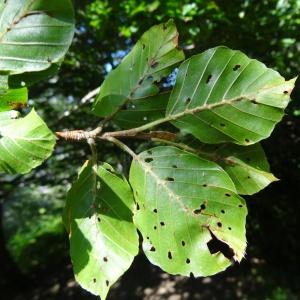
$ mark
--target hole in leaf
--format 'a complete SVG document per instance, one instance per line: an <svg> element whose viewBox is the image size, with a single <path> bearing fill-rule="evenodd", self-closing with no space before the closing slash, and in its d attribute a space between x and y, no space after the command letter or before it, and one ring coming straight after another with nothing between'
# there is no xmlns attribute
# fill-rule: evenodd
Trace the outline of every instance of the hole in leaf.
<svg viewBox="0 0 300 300"><path fill-rule="evenodd" d="M172 259L172 255L171 251L168 251L168 258L171 259Z"/></svg>
<svg viewBox="0 0 300 300"><path fill-rule="evenodd" d="M225 214L225 210L221 210L221 213Z"/></svg>
<svg viewBox="0 0 300 300"><path fill-rule="evenodd" d="M182 246L185 246L186 242L185 244L185 241L183 241L181 242Z"/></svg>
<svg viewBox="0 0 300 300"><path fill-rule="evenodd" d="M207 187L207 184L203 184L203 187Z"/></svg>
<svg viewBox="0 0 300 300"><path fill-rule="evenodd" d="M173 182L174 182L175 179L172 177L168 177L167 176L166 181Z"/></svg>
<svg viewBox="0 0 300 300"><path fill-rule="evenodd" d="M245 142L249 143L250 141L250 140L246 138L245 141Z"/></svg>
<svg viewBox="0 0 300 300"><path fill-rule="evenodd" d="M107 280L105 282L107 287L108 285L109 287L109 281Z"/></svg>
<svg viewBox="0 0 300 300"><path fill-rule="evenodd" d="M250 179L252 177L248 176L247 175L247 179Z"/></svg>
<svg viewBox="0 0 300 300"><path fill-rule="evenodd" d="M152 158L148 157L150 158L145 158L145 162L148 163L152 162L153 160L153 158Z"/></svg>
<svg viewBox="0 0 300 300"><path fill-rule="evenodd" d="M244 206L240 204L239 207L242 208Z"/></svg>
<svg viewBox="0 0 300 300"><path fill-rule="evenodd" d="M201 204L200 208L202 209L200 210L205 210L206 209L206 205L205 204Z"/></svg>
<svg viewBox="0 0 300 300"><path fill-rule="evenodd" d="M96 281L96 278L93 278L93 282L96 283L97 279Z"/></svg>
<svg viewBox="0 0 300 300"><path fill-rule="evenodd" d="M207 78L206 83L207 85L209 83L212 77L211 73Z"/></svg>
<svg viewBox="0 0 300 300"><path fill-rule="evenodd" d="M223 123L220 124L221 127L225 127L225 124Z"/></svg>
<svg viewBox="0 0 300 300"><path fill-rule="evenodd" d="M164 222L160 222L161 227L162 226L165 226L165 223Z"/></svg>
<svg viewBox="0 0 300 300"><path fill-rule="evenodd" d="M282 92L285 94L288 94L288 91L286 90Z"/></svg>
<svg viewBox="0 0 300 300"><path fill-rule="evenodd" d="M136 203L136 210L140 210L140 207L138 203Z"/></svg>
<svg viewBox="0 0 300 300"><path fill-rule="evenodd" d="M190 278L194 279L195 278L193 272L190 272Z"/></svg>
<svg viewBox="0 0 300 300"><path fill-rule="evenodd" d="M158 229L157 228L157 226L154 226L154 230Z"/></svg>
<svg viewBox="0 0 300 300"><path fill-rule="evenodd" d="M234 66L233 69L235 71L237 70L242 66L238 64Z"/></svg>
<svg viewBox="0 0 300 300"><path fill-rule="evenodd" d="M103 261L106 262L108 262L108 258L107 257L103 257Z"/></svg>
<svg viewBox="0 0 300 300"><path fill-rule="evenodd" d="M154 61L154 62L151 63L151 68L156 68L157 67L159 63Z"/></svg>
<svg viewBox="0 0 300 300"><path fill-rule="evenodd" d="M230 230L232 230L232 228L230 227L227 228Z"/></svg>
<svg viewBox="0 0 300 300"><path fill-rule="evenodd" d="M225 196L230 197L231 195L229 193L225 193Z"/></svg>
<svg viewBox="0 0 300 300"><path fill-rule="evenodd" d="M196 214L197 215L201 213L201 209L197 209L193 211L195 215Z"/></svg>
<svg viewBox="0 0 300 300"><path fill-rule="evenodd" d="M150 236L145 237L147 238L147 240L151 239L148 237Z"/></svg>
<svg viewBox="0 0 300 300"><path fill-rule="evenodd" d="M234 257L234 253L233 249L229 247L229 245L224 242L220 240L210 231L211 237L212 238L207 244L209 250L211 254L214 254L218 252L222 253L226 258L230 260Z"/></svg>
<svg viewBox="0 0 300 300"><path fill-rule="evenodd" d="M177 165L173 165L172 167L174 168L178 168Z"/></svg>
<svg viewBox="0 0 300 300"><path fill-rule="evenodd" d="M154 246L153 245L150 249L151 252L155 252L156 250Z"/></svg>
<svg viewBox="0 0 300 300"><path fill-rule="evenodd" d="M220 222L218 222L217 225L218 227L222 227L222 223Z"/></svg>
<svg viewBox="0 0 300 300"><path fill-rule="evenodd" d="M100 217L97 217L98 222L102 222L101 221Z"/></svg>
<svg viewBox="0 0 300 300"><path fill-rule="evenodd" d="M149 150L146 152L150 155L152 155L152 151L150 150Z"/></svg>
<svg viewBox="0 0 300 300"><path fill-rule="evenodd" d="M257 101L253 100L251 100L251 103L256 104L257 104Z"/></svg>
<svg viewBox="0 0 300 300"><path fill-rule="evenodd" d="M188 257L186 260L187 265L188 264L190 263L190 259Z"/></svg>
<svg viewBox="0 0 300 300"><path fill-rule="evenodd" d="M153 212L156 213L159 211L155 208L154 210L153 208Z"/></svg>
<svg viewBox="0 0 300 300"><path fill-rule="evenodd" d="M191 102L191 98L187 98L185 101L186 106L187 105Z"/></svg>

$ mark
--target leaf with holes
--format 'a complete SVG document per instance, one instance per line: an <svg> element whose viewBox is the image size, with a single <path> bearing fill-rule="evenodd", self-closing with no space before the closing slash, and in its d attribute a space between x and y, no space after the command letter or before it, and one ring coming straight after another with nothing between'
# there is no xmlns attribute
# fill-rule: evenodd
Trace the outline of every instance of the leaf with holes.
<svg viewBox="0 0 300 300"><path fill-rule="evenodd" d="M169 92L166 92L156 95L130 101L124 109L121 109L115 117L114 121L123 128L132 128L140 126L164 117L168 101L170 94Z"/></svg>
<svg viewBox="0 0 300 300"><path fill-rule="evenodd" d="M260 144L249 145L248 147L231 144L225 144L216 147L211 145L203 145L200 150L203 155L221 165L223 168L229 175L234 183L238 193L244 195L251 195L256 193L263 189L271 183L278 180L270 171L269 165L263 149Z"/></svg>
<svg viewBox="0 0 300 300"><path fill-rule="evenodd" d="M27 173L34 168L38 166L52 154L55 143L55 137L40 117L39 117L33 109L26 117L18 119L19 113L14 111L2 112L0 114L0 173L4 172L13 174L18 173L22 174Z"/></svg>
<svg viewBox="0 0 300 300"><path fill-rule="evenodd" d="M93 108L94 113L99 116L104 117L114 114L127 103L137 99L141 99L158 94L159 90L156 84L164 77L168 75L175 65L184 59L184 55L182 50L178 49L178 33L173 20L166 23L154 26L144 33L140 40L136 44L129 54L124 58L120 65L107 76L101 87L100 92L95 101Z"/></svg>
<svg viewBox="0 0 300 300"><path fill-rule="evenodd" d="M28 72L35 72L48 69L54 63L59 62L66 53L72 41L74 29L74 16L71 0L22 0L18 1L10 0L0 0L0 70L8 72L10 75Z"/></svg>
<svg viewBox="0 0 300 300"><path fill-rule="evenodd" d="M104 300L110 288L118 279L130 266L134 258L138 252L138 236L134 225L132 221L132 211L134 203L132 192L126 180L114 173L112 167L106 164L97 168L89 162L85 164L80 173L78 179L73 185L67 196L66 207L64 213L64 223L69 233L70 243L70 254L76 279L82 287L96 295L100 295L102 300Z"/></svg>
<svg viewBox="0 0 300 300"><path fill-rule="evenodd" d="M222 271L231 264L231 260L240 261L244 256L246 244L245 225L247 210L245 201L236 194L235 186L225 171L215 163L204 159L192 154L173 147L157 147L142 153L134 158L130 172L130 180L138 206L134 214L134 221L143 236L143 248L146 255L152 263L159 266L164 270L172 274L176 274L200 276L208 276Z"/></svg>
<svg viewBox="0 0 300 300"><path fill-rule="evenodd" d="M294 86L295 79L287 81L278 73L256 60L250 59L240 51L236 51L223 47L216 47L194 56L187 60L180 66L175 86L170 97L167 109L167 116L175 126L193 135L203 142L209 143L233 142L238 144L247 145L255 143L269 136L284 114L284 110L290 100L290 94Z"/></svg>

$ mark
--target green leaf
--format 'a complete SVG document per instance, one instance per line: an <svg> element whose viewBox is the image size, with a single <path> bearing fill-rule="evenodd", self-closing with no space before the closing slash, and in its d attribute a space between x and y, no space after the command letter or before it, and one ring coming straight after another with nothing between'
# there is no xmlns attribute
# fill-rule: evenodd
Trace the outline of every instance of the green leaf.
<svg viewBox="0 0 300 300"><path fill-rule="evenodd" d="M144 33L140 40L136 44L131 51L123 60L120 65L107 76L101 87L100 92L93 106L93 110L96 115L103 117L111 115L118 111L124 104L133 100L152 96L158 94L159 90L156 84L164 77L168 75L175 65L184 59L184 54L182 50L178 49L178 33L173 20L166 23L154 26Z"/></svg>
<svg viewBox="0 0 300 300"><path fill-rule="evenodd" d="M48 69L54 63L58 63L66 53L71 43L74 31L74 15L71 0L42 0L34 1L30 0L8 1L1 0L0 9L0 70L6 71L10 74L18 74L26 72L35 72Z"/></svg>
<svg viewBox="0 0 300 300"><path fill-rule="evenodd" d="M257 60L250 59L243 53L223 47L217 47L208 50L187 60L180 66L175 86L170 97L167 109L167 116L175 126L193 135L201 141L207 143L233 142L238 144L249 145L268 137L273 130L275 125L280 121L284 113L284 109L290 101L290 94L293 88L295 79L287 81L275 71L268 68Z"/></svg>
<svg viewBox="0 0 300 300"><path fill-rule="evenodd" d="M234 185L227 173L215 163L201 158L193 154L171 147L157 147L141 153L141 154L134 158L130 172L130 182L133 188L135 197L138 205L134 215L134 221L143 236L143 248L146 255L152 263L159 266L164 270L172 274L190 275L192 273L196 276L208 276L220 272L231 264L231 257L238 262L243 258L246 246L245 225L247 210L245 201L236 194Z"/></svg>
<svg viewBox="0 0 300 300"><path fill-rule="evenodd" d="M18 173L22 174L27 173L34 168L38 166L52 154L55 143L55 137L44 122L36 113L33 109L25 118L16 119L19 113L14 111L2 112L0 114L0 173L4 172L13 174Z"/></svg>
<svg viewBox="0 0 300 300"><path fill-rule="evenodd" d="M5 88L3 89L0 84L0 112L3 111L18 109L25 107L27 104L28 96L28 92L26 87L13 89L7 89Z"/></svg>
<svg viewBox="0 0 300 300"><path fill-rule="evenodd" d="M96 295L100 295L102 300L104 300L110 288L118 279L130 266L134 258L138 252L138 237L136 229L132 221L132 211L134 203L132 192L126 180L114 173L112 167L106 164L97 168L92 166L91 162L84 164L78 179L73 185L67 196L66 207L64 213L64 223L69 233L70 243L70 254L76 279L82 287Z"/></svg>
<svg viewBox="0 0 300 300"><path fill-rule="evenodd" d="M124 128L132 128L140 126L164 117L168 101L170 94L169 92L165 92L160 94L130 101L125 108L120 110L114 119L115 123Z"/></svg>
<svg viewBox="0 0 300 300"><path fill-rule="evenodd" d="M244 195L251 195L256 193L263 189L271 183L278 180L270 171L269 165L263 149L260 144L251 145L246 147L232 144L225 144L219 146L203 145L200 150L205 156L205 151L208 158L213 160L223 167L223 168L231 178L234 183L238 193Z"/></svg>

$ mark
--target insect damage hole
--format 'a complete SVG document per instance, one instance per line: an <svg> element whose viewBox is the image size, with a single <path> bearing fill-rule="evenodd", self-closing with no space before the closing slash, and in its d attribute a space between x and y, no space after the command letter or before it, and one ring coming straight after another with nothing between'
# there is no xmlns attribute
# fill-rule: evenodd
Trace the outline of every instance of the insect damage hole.
<svg viewBox="0 0 300 300"><path fill-rule="evenodd" d="M223 254L226 258L230 260L234 257L234 253L233 249L229 247L229 245L224 242L220 240L210 231L211 236L211 240L207 243L207 246L211 254L214 254L219 252Z"/></svg>
<svg viewBox="0 0 300 300"><path fill-rule="evenodd" d="M173 182L174 182L175 179L172 177L168 177L167 176L166 181Z"/></svg>
<svg viewBox="0 0 300 300"><path fill-rule="evenodd" d="M242 65L237 64L233 67L233 71L237 71L241 66Z"/></svg>
<svg viewBox="0 0 300 300"><path fill-rule="evenodd" d="M150 249L151 252L155 252L156 250L154 246L153 245Z"/></svg>
<svg viewBox="0 0 300 300"><path fill-rule="evenodd" d="M97 282L96 278L93 278L93 282L96 283Z"/></svg>
<svg viewBox="0 0 300 300"><path fill-rule="evenodd" d="M144 161L147 163L149 163L153 161L153 158L148 157L147 159L146 157Z"/></svg>
<svg viewBox="0 0 300 300"><path fill-rule="evenodd" d="M182 246L185 246L186 245L185 241L183 241L181 242Z"/></svg>
<svg viewBox="0 0 300 300"><path fill-rule="evenodd" d="M161 222L160 223L161 226L165 226L165 224L163 221Z"/></svg>
<svg viewBox="0 0 300 300"><path fill-rule="evenodd" d="M187 265L188 264L190 264L190 259L188 257L186 260Z"/></svg>
<svg viewBox="0 0 300 300"><path fill-rule="evenodd" d="M285 94L287 94L290 93L286 90L282 92Z"/></svg>
<svg viewBox="0 0 300 300"><path fill-rule="evenodd" d="M168 251L168 257L171 261L172 258L172 254L171 251Z"/></svg>
<svg viewBox="0 0 300 300"><path fill-rule="evenodd" d="M185 101L186 106L187 105L191 102L191 98L189 96Z"/></svg>
<svg viewBox="0 0 300 300"><path fill-rule="evenodd" d="M109 281L107 279L105 282L106 286L109 286Z"/></svg>
<svg viewBox="0 0 300 300"><path fill-rule="evenodd" d="M208 75L206 82L207 85L210 81L212 77L211 73L210 75Z"/></svg>
<svg viewBox="0 0 300 300"><path fill-rule="evenodd" d="M107 257L103 257L103 261L106 262L108 262L108 258Z"/></svg>

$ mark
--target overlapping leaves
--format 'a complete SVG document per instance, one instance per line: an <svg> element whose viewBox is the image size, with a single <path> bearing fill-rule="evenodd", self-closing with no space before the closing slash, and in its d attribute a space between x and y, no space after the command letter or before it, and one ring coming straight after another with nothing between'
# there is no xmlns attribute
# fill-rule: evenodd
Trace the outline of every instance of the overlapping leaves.
<svg viewBox="0 0 300 300"><path fill-rule="evenodd" d="M127 104L132 108L132 105L137 105L136 100L141 98L142 102L144 98L156 95L160 92L157 83L171 72L175 65L184 59L184 55L182 50L178 49L178 33L173 20L166 23L154 26L143 35L130 52L123 60L119 66L109 74L101 86L100 92L94 104L93 109L94 113L102 117L113 115L121 109ZM151 99L147 105L147 110L152 110L151 105ZM135 119L139 119L139 113L137 113ZM168 98L163 100L167 103ZM132 116L133 118L133 111L131 111ZM125 124L123 119L122 124Z"/></svg>

